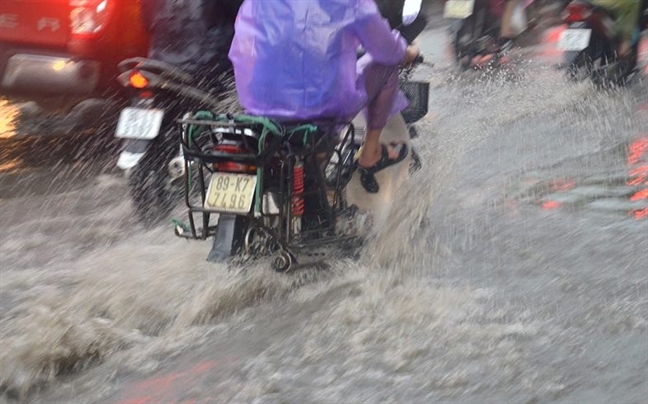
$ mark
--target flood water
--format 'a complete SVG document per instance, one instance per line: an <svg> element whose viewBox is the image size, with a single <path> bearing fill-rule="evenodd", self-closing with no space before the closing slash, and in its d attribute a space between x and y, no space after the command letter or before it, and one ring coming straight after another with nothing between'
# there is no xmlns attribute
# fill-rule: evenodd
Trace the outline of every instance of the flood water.
<svg viewBox="0 0 648 404"><path fill-rule="evenodd" d="M441 50L443 28L426 32L436 67L421 67L416 75L431 82L430 114L419 123L421 136L414 141L424 166L400 189L390 215L356 261L334 260L329 271L306 270L290 275L274 274L266 261L235 268L205 262L210 243L178 240L166 220L153 230L135 226L124 180L113 166L116 156L109 134L78 134L71 137L19 136L10 119L16 105L0 100L0 226L0 345L0 403L188 403L239 402L251 403L432 402L463 403L645 403L648 389L648 79L616 92L601 92L586 82L571 85L555 67L550 43L532 47L510 66L496 71L457 73Z"/></svg>

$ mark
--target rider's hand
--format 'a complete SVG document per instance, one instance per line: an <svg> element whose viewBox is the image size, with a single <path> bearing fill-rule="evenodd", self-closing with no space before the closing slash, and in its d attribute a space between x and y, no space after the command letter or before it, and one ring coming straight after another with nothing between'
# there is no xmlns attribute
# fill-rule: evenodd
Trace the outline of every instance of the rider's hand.
<svg viewBox="0 0 648 404"><path fill-rule="evenodd" d="M418 46L414 45L409 45L406 49L405 55L402 61L403 66L404 65L408 65L414 62L419 55L420 53Z"/></svg>

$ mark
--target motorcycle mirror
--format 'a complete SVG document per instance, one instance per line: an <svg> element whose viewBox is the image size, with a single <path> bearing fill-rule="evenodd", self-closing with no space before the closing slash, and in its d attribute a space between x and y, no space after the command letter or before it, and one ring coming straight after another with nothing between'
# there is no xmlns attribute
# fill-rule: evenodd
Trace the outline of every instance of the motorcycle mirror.
<svg viewBox="0 0 648 404"><path fill-rule="evenodd" d="M422 0L405 0L403 7L402 14L402 21L403 25L411 25L418 16L420 12L421 8Z"/></svg>

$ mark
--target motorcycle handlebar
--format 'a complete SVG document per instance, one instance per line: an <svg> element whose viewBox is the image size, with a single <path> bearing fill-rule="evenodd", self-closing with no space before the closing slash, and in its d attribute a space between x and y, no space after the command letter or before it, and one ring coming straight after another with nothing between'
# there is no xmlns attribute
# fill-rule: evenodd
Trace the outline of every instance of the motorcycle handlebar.
<svg viewBox="0 0 648 404"><path fill-rule="evenodd" d="M124 60L118 64L119 71L123 73L136 68L152 72L173 80L182 82L188 84L192 83L193 79L192 75L171 64L156 60L139 57L135 57Z"/></svg>
<svg viewBox="0 0 648 404"><path fill-rule="evenodd" d="M406 66L402 66L402 68L409 70L419 65L424 65L430 67L434 67L434 63L426 62L425 59L424 55L420 54L415 58L415 60L408 65Z"/></svg>

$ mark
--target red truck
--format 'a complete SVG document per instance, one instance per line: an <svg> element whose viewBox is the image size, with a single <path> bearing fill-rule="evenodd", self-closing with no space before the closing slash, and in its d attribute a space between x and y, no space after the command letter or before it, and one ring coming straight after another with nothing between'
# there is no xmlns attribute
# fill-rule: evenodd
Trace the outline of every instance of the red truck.
<svg viewBox="0 0 648 404"><path fill-rule="evenodd" d="M0 0L0 90L4 93L33 94L39 96L55 95L78 100L104 91L115 85L117 63L126 58L145 55L148 44L147 34L141 22L139 2L135 0Z"/></svg>

